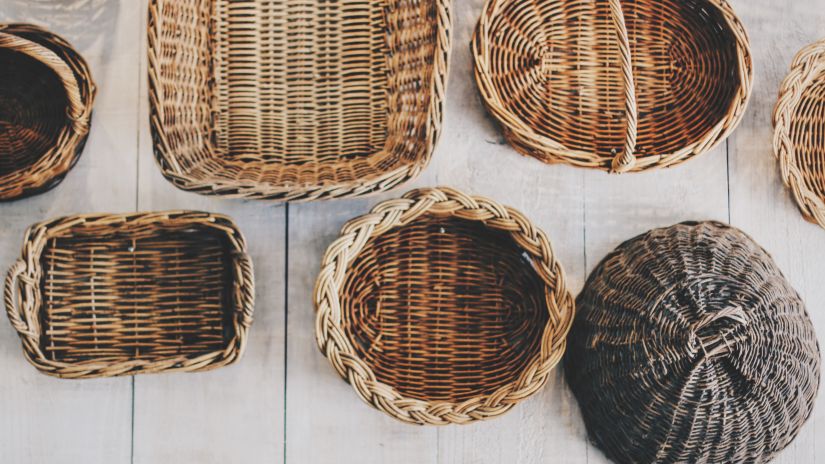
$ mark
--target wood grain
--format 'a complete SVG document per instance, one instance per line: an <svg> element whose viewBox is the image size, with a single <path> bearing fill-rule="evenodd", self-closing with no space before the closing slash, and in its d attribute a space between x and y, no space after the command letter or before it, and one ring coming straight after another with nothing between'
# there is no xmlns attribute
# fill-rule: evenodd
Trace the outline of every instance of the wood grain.
<svg viewBox="0 0 825 464"><path fill-rule="evenodd" d="M204 374L180 374L75 382L55 380L37 373L22 357L17 336L5 322L0 329L0 448L5 462L114 464L199 462L300 463L330 462L447 464L501 462L527 464L550 462L603 463L606 458L588 443L577 405L558 371L543 391L499 419L464 427L428 428L403 425L363 404L318 351L314 339L314 313L311 297L322 254L346 220L364 213L375 203L417 186L448 185L490 197L524 212L552 241L574 292L580 291L587 272L620 242L650 228L690 219L729 220L767 248L806 301L820 336L825 335L825 288L821 284L825 253L824 231L803 221L782 183L772 154L770 116L780 84L797 49L825 35L825 0L799 0L784 5L770 0L730 0L751 36L756 72L754 94L743 123L728 143L677 168L649 174L616 176L559 166L548 166L516 154L504 141L497 126L486 115L473 82L469 43L483 0L454 1L453 57L442 137L429 168L418 179L396 191L363 199L312 203L287 207L264 203L220 200L181 192L163 179L152 156L146 91L145 24L147 0L2 0L0 20L32 20L65 36L87 57L99 87L90 142L78 165L55 191L16 203L0 204L0 263L7 267L19 254L23 231L31 223L57 215L95 211L124 212L139 209L195 208L230 214L246 235L255 264L257 294L256 317L245 358L234 366ZM825 403L820 400L813 417L777 462L814 463L825 459L823 448L818 442L825 419Z"/></svg>

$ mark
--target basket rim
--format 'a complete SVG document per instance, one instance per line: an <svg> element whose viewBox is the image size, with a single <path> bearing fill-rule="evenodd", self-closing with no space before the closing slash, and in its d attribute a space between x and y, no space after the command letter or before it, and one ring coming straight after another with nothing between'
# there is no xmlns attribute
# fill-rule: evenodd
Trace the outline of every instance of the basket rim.
<svg viewBox="0 0 825 464"><path fill-rule="evenodd" d="M97 90L92 77L90 67L83 57L63 38L39 26L25 23L0 23L0 48L13 49L42 63L55 73L60 81L67 96L68 105L66 113L67 120L56 139L57 144L46 151L31 165L5 175L0 190L0 201L15 200L49 190L59 184L68 172L78 162L90 130L93 105ZM35 177L30 174L40 169L49 174ZM37 35L37 40L20 36L20 34ZM59 51L54 51L49 47L53 47Z"/></svg>
<svg viewBox="0 0 825 464"><path fill-rule="evenodd" d="M241 232L228 216L197 211L176 210L170 211L121 214L94 213L60 217L34 224L25 231L22 256L10 268L5 282L4 297L8 318L20 337L26 359L42 373L59 378L77 379L178 371L187 372L206 371L234 363L243 355L253 318L254 306L254 273L252 261L247 252L246 242ZM161 223L174 221L184 225L198 225L219 231L227 237L232 256L232 264L235 289L232 302L234 315L233 320L235 333L224 349L216 352L180 356L155 360L133 360L113 362L94 360L79 362L50 361L40 348L41 330L37 321L41 308L40 301L41 253L50 239L76 227L110 225L132 225L145 228Z"/></svg>
<svg viewBox="0 0 825 464"><path fill-rule="evenodd" d="M790 189L795 202L805 219L825 228L825 201L805 184L803 169L796 163L796 150L790 136L790 131L794 114L806 91L817 78L825 79L825 38L807 46L798 52L792 62L789 73L782 82L773 115L774 134L773 143L774 154L779 162L781 175L784 185Z"/></svg>
<svg viewBox="0 0 825 464"><path fill-rule="evenodd" d="M361 399L376 408L403 422L420 425L464 424L501 415L542 388L551 372L561 359L565 351L567 335L572 325L575 308L574 298L566 285L565 274L546 235L518 211L481 196L471 196L447 186L412 190L402 197L378 203L369 213L351 220L344 225L339 238L329 246L324 256L314 292L314 302L316 310L316 340L319 348L339 374L352 385ZM549 318L544 328L539 355L525 367L516 380L491 393L474 397L461 402L429 401L406 397L393 386L380 382L369 365L359 357L342 327L342 308L339 293L350 261L360 253L370 239L395 228L408 224L425 213L433 213L482 223L492 229L508 232L517 244L530 256L536 272L545 285L545 297Z"/></svg>
<svg viewBox="0 0 825 464"><path fill-rule="evenodd" d="M520 154L535 157L531 152L546 153L553 159L540 158L547 163L564 163L579 167L597 169L613 173L645 171L671 167L712 150L730 135L740 124L752 94L754 74L748 34L727 0L703 0L719 11L736 39L737 65L739 77L738 91L730 103L724 116L700 139L672 153L635 157L633 163L620 168L613 165L616 155L604 156L582 150L569 149L557 140L538 133L518 116L500 104L500 98L492 82L489 67L489 23L499 13L503 6L517 0L487 0L474 31L470 46L473 58L475 80L485 106L504 130L505 136ZM611 0L611 7L615 2Z"/></svg>
<svg viewBox="0 0 825 464"><path fill-rule="evenodd" d="M162 122L162 110L158 102L162 101L158 50L161 24L163 16L159 5L168 0L150 0L149 7L148 34L150 121L156 163L167 180L180 189L207 195L216 195L233 198L296 202L324 199L359 197L390 190L416 177L428 166L442 130L446 91L452 43L452 0L432 0L436 5L437 21L435 50L430 86L430 101L426 125L427 133L425 138L427 146L422 155L412 162L390 171L352 182L321 183L317 185L304 184L295 186L263 184L257 182L220 179L211 179L207 182L189 177L178 164L167 140Z"/></svg>

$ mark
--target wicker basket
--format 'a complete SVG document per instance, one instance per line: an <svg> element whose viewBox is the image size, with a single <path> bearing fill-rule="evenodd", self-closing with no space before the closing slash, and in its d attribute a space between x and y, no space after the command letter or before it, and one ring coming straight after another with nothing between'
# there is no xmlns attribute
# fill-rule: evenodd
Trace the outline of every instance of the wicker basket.
<svg viewBox="0 0 825 464"><path fill-rule="evenodd" d="M315 291L317 314L316 334L319 347L342 377L351 383L360 397L378 409L406 423L439 425L470 422L499 416L540 389L564 353L566 336L573 318L574 302L566 288L564 274L545 235L518 212L484 198L470 197L449 188L411 191L402 198L381 203L371 213L349 222L325 255Z"/></svg>
<svg viewBox="0 0 825 464"><path fill-rule="evenodd" d="M242 236L229 218L197 212L163 212L125 215L92 215L68 217L34 225L27 233L22 258L12 267L7 277L4 297L10 321L21 337L26 358L43 373L64 378L88 378L176 371L202 371L230 364L242 357L252 319L254 296L253 268Z"/></svg>
<svg viewBox="0 0 825 464"><path fill-rule="evenodd" d="M766 462L791 442L812 411L820 379L820 358L818 342L803 302L767 253L742 231L717 223L685 223L648 232L621 245L598 265L577 300L577 317L570 335L569 350L565 362L568 381L581 407L589 435L608 457L619 463L743 463Z"/></svg>
<svg viewBox="0 0 825 464"><path fill-rule="evenodd" d="M551 163L562 163L617 172L639 171L675 165L709 150L728 136L740 121L752 90L752 64L746 32L725 0L487 0L472 43L477 83L487 108L502 125L508 140L520 153Z"/></svg>
<svg viewBox="0 0 825 464"><path fill-rule="evenodd" d="M802 214L809 221L825 227L825 113L822 109L825 105L825 39L803 49L795 58L789 75L783 83L774 115L775 134L774 139L774 151L780 162L783 181L790 188Z"/></svg>
<svg viewBox="0 0 825 464"><path fill-rule="evenodd" d="M88 66L80 55L63 39L38 27L24 24L0 24L0 201L18 199L51 189L59 183L79 158L89 132L95 89Z"/></svg>
<svg viewBox="0 0 825 464"><path fill-rule="evenodd" d="M391 188L417 175L427 165L441 126L450 41L449 0L362 0L343 2L241 2L229 0L151 0L149 31L151 123L157 159L164 175L178 187L206 194L277 200L304 200L362 195Z"/></svg>

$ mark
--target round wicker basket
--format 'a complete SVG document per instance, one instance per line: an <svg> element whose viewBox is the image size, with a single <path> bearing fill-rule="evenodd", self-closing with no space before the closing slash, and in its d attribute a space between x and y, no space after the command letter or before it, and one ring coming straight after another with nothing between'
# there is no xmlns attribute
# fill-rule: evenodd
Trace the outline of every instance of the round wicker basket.
<svg viewBox="0 0 825 464"><path fill-rule="evenodd" d="M774 114L774 151L780 162L783 181L790 188L802 214L809 221L825 227L825 144L825 73L825 39L807 47L798 53L793 62L790 73L783 83Z"/></svg>
<svg viewBox="0 0 825 464"><path fill-rule="evenodd" d="M481 197L471 197L450 188L415 190L398 199L379 204L370 213L349 222L325 255L315 293L317 312L316 334L319 347L342 377L349 382L364 401L402 421L415 424L461 424L499 416L540 389L564 353L566 335L572 322L574 302L546 235L516 211Z"/></svg>
<svg viewBox="0 0 825 464"><path fill-rule="evenodd" d="M503 127L506 137L518 152L551 163L562 163L617 172L638 171L675 165L709 150L728 136L740 121L752 90L752 62L746 32L725 0L488 0L477 27L472 45L477 83L487 108Z"/></svg>
<svg viewBox="0 0 825 464"><path fill-rule="evenodd" d="M88 66L80 55L63 39L36 26L21 24L0 24L0 201L16 199L45 191L58 184L78 159L88 135L95 89Z"/></svg>
<svg viewBox="0 0 825 464"><path fill-rule="evenodd" d="M568 381L580 405L590 437L612 459L621 463L655 463L711 462L739 463L766 462L791 442L812 411L820 379L820 352L814 329L802 301L767 253L743 232L716 222L681 224L648 232L621 245L598 265L577 300L578 314L570 335L570 347L565 362Z"/></svg>

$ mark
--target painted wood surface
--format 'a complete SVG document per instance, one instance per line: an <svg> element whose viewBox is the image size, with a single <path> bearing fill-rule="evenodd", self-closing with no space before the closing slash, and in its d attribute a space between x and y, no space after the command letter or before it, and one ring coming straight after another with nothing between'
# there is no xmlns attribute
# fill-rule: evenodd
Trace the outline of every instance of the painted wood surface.
<svg viewBox="0 0 825 464"><path fill-rule="evenodd" d="M395 192L364 199L290 205L224 200L179 191L163 179L154 162L148 125L145 28L147 0L0 0L0 21L33 21L64 35L87 57L99 87L91 138L80 162L59 188L31 199L0 205L0 264L7 266L18 257L24 229L32 223L55 216L90 211L124 211L189 208L228 213L238 222L249 242L256 273L256 319L245 358L235 366L203 374L176 374L77 382L56 380L37 373L22 357L17 337L8 324L0 324L0 446L2 462L17 463L386 463L604 463L606 458L588 442L576 403L558 371L542 392L499 419L470 426L435 428L405 426L362 404L351 388L339 378L315 346L312 290L323 252L346 220L368 211L372 204L418 186L447 185L494 198L520 210L547 232L566 271L572 292L578 292L598 260L622 241L648 229L690 219L726 220L752 234L775 258L806 301L820 337L825 333L825 231L803 221L783 186L772 154L770 116L779 86L797 49L825 35L825 0L800 0L784 3L767 0L730 0L751 34L757 81L748 113L735 135L713 152L671 170L619 177L561 166L548 166L520 156L508 147L481 105L472 77L469 41L483 0L455 1L453 57L443 134L431 164L422 176ZM822 400L797 440L777 460L782 463L813 463L825 461L825 404Z"/></svg>

